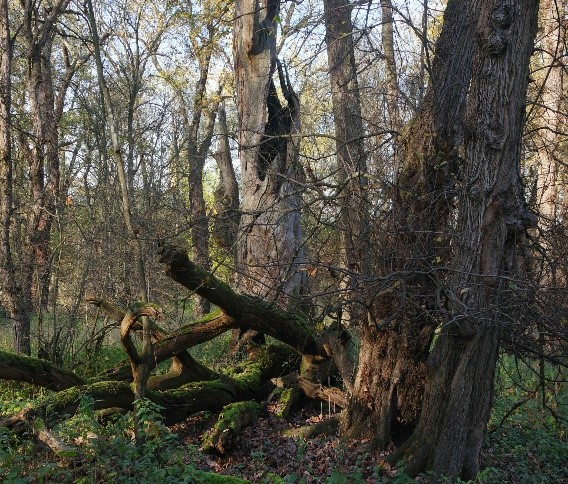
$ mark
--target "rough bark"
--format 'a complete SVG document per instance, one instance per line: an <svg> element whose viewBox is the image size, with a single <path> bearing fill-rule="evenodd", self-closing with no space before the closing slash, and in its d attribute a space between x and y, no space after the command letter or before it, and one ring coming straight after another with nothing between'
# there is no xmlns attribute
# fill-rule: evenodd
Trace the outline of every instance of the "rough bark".
<svg viewBox="0 0 568 484"><path fill-rule="evenodd" d="M282 310L276 305L263 299L237 293L228 286L211 275L202 270L190 261L185 250L173 247L167 247L162 250L161 261L167 267L166 272L172 279L201 296L206 298L222 310L222 317L229 318L233 326L245 330L252 329L271 336L287 344L300 353L308 355L328 356L322 344L316 339L314 331L306 320L299 314Z"/></svg>
<svg viewBox="0 0 568 484"><path fill-rule="evenodd" d="M282 91L287 105L282 105L272 79L276 69L276 19L280 4L279 0L237 0L236 5L233 46L239 119L238 138L242 180L242 197L240 227L237 246L237 278L240 291L278 302L285 307L291 305L304 289L306 273L301 270L304 259L300 221L301 196L298 182L301 177L299 162L299 138L291 136L299 132L299 102L288 79L279 74Z"/></svg>
<svg viewBox="0 0 568 484"><path fill-rule="evenodd" d="M24 236L20 247L9 247L16 239L9 240L4 250L9 252L13 262L4 262L6 272L10 272L10 265L18 267L18 271L11 273L12 281L3 286L6 292L3 298L13 319L15 351L30 355L30 315L36 299L40 311L46 309L49 295L50 263L49 246L51 227L58 208L60 177L59 162L58 129L61 113L56 98L52 67L52 50L56 31L55 24L70 0L59 0L48 8L38 8L32 1L20 0L19 4L24 14L20 30L25 52L26 74L25 81L26 99L31 121L31 135L27 136L28 128L19 130L20 151L25 154L22 159L29 169L29 200L26 204ZM6 83L6 69L10 69L13 39L8 38L10 9L7 4L2 14L5 19L3 61L3 103L9 100L11 85ZM59 99L65 96L67 73L60 85ZM13 184L12 179L6 178L6 184ZM12 129L12 122L6 129ZM5 237L10 237L9 233L4 233Z"/></svg>
<svg viewBox="0 0 568 484"><path fill-rule="evenodd" d="M357 376L347 412L343 415L342 426L344 435L354 436L365 436L372 438L374 446L385 449L392 443L399 445L410 436L419 418L426 371L425 361L427 356L427 347L424 342L430 339L428 334L412 336L404 334L399 335L390 331L368 335L364 329L358 364Z"/></svg>
<svg viewBox="0 0 568 484"><path fill-rule="evenodd" d="M479 455L485 428L491 407L494 371L499 348L503 317L510 309L506 292L509 277L515 274L515 247L525 230L534 224L535 219L526 209L519 175L520 152L529 64L537 22L538 0L482 1L476 29L479 46L475 57L468 105L463 187L458 196L457 232L452 262L453 274L450 280L449 312L428 362L429 374L419 426L412 438L392 459L405 455L408 459L407 472L413 475L431 466L437 475L446 475L452 478L474 479L479 469Z"/></svg>
<svg viewBox="0 0 568 484"><path fill-rule="evenodd" d="M466 97L470 79L479 1L454 0L449 2L444 14L444 24L436 46L430 84L419 112L403 131L399 139L402 155L402 163L397 185L393 191L391 215L387 239L382 241L389 252L384 266L378 265L376 269L382 276L399 270L408 274L386 286L369 287L367 293L370 309L370 320L362 332L358 367L350 402L342 424L344 434L352 437L365 436L374 439L377 446L386 447L391 441L402 442L418 421L425 378L425 360L428 354L434 329L439 323L439 283L435 272L449 261L448 221L452 207L453 189L459 166L458 149L463 140L463 124Z"/></svg>
<svg viewBox="0 0 568 484"><path fill-rule="evenodd" d="M27 244L28 260L36 263L32 266L37 272L36 296L42 309L47 309L49 291L50 267L49 245L51 228L59 197L60 179L58 119L56 111L52 61L53 42L56 34L55 23L69 4L69 0L59 0L41 15L33 2L22 0L21 4L26 13L23 29L27 52L27 87L33 130L33 137L30 164L30 180L32 200L31 210L28 219L28 234L30 238Z"/></svg>

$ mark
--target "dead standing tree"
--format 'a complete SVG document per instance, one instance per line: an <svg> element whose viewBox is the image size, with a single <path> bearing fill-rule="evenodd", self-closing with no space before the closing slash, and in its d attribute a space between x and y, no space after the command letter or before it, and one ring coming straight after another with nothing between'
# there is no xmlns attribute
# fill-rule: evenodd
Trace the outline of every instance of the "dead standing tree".
<svg viewBox="0 0 568 484"><path fill-rule="evenodd" d="M301 270L304 257L300 219L301 198L299 184L301 173L299 162L299 138L294 136L299 132L299 102L284 72L278 68L278 76L286 104L280 102L273 79L277 64L276 55L276 19L280 6L280 1L238 0L236 4L236 15L234 23L234 50L237 101L239 117L238 137L242 180L242 196L240 226L237 243L237 273L239 288L244 292L280 302L284 307L303 292L306 274Z"/></svg>

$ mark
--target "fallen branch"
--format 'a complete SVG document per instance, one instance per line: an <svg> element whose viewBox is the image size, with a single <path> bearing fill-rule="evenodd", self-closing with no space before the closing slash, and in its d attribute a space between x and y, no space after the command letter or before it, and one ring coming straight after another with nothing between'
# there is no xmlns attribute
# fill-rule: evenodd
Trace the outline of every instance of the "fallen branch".
<svg viewBox="0 0 568 484"><path fill-rule="evenodd" d="M300 388L309 398L321 400L344 409L347 405L347 395L341 390L335 387L327 387L317 383L315 383L309 379L299 375L297 372L293 372L285 376L273 379L271 380L277 387L284 388Z"/></svg>
<svg viewBox="0 0 568 484"><path fill-rule="evenodd" d="M258 298L239 294L214 276L200 268L190 261L186 250L174 247L162 247L160 254L160 261L167 266L166 273L174 280L220 308L225 315L233 320L233 325L243 330L253 329L261 333L269 335L288 345L301 354L315 355L323 357L328 356L322 345L317 341L314 330L304 318L297 314L286 312L275 305Z"/></svg>
<svg viewBox="0 0 568 484"><path fill-rule="evenodd" d="M32 431L36 439L44 444L52 450L57 457L78 462L84 460L84 456L82 454L76 447L66 444L55 437L52 432L46 429L42 419L37 419L33 422Z"/></svg>
<svg viewBox="0 0 568 484"><path fill-rule="evenodd" d="M209 340L233 328L233 320L217 310L205 316L196 322L185 326L168 336L154 321L151 327L152 336L155 342L154 349L154 355L150 369L154 368L157 364L172 357L172 365L168 374L151 377L148 383L148 388L158 390L176 388L187 382L211 380L217 378L218 374L198 363L186 350L191 347ZM121 323L126 315L126 311L99 298L90 295L84 299L87 303L101 308L109 318ZM123 381L132 379L130 362L125 362L116 367L105 371L99 376L97 380L118 380ZM141 330L142 326L138 322L133 322L131 330Z"/></svg>
<svg viewBox="0 0 568 484"><path fill-rule="evenodd" d="M14 354L0 350L0 379L26 382L53 390L58 391L87 383L84 379L72 372L64 369L48 361L32 357Z"/></svg>

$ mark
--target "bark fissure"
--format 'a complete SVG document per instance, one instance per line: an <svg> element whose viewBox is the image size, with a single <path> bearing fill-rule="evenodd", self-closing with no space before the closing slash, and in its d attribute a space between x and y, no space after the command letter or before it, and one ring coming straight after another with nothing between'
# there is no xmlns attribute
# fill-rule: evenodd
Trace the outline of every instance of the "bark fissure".
<svg viewBox="0 0 568 484"><path fill-rule="evenodd" d="M472 81L467 105L464 172L464 181L458 196L456 233L452 265L455 270L449 280L449 286L454 296L449 305L449 312L428 362L429 371L420 423L411 440L392 456L392 461L405 455L408 460L407 470L412 476L430 466L437 475L474 479L479 469L479 455L485 426L489 417L493 392L493 379L502 331L501 314L511 310L507 294L507 277L515 275L514 248L534 220L526 209L519 174L520 152L528 69L536 27L538 0L481 2L477 27L480 43L473 61Z"/></svg>

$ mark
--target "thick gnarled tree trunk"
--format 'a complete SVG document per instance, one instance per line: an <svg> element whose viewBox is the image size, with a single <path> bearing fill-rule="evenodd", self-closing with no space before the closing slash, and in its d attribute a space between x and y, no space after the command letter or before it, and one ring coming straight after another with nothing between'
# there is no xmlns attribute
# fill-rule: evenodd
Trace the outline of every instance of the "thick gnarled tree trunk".
<svg viewBox="0 0 568 484"><path fill-rule="evenodd" d="M485 428L491 407L494 372L504 320L511 308L507 291L509 278L516 273L515 247L525 230L535 224L535 218L526 209L519 173L525 101L530 59L537 22L538 0L481 1L475 37L480 40L473 64L472 81L468 100L463 181L458 197L455 249L452 258L452 275L449 282L449 311L428 363L429 373L420 423L412 439L392 459L405 455L409 458L407 471L412 475L431 466L437 475L474 479L479 469L479 455Z"/></svg>
<svg viewBox="0 0 568 484"><path fill-rule="evenodd" d="M437 43L430 84L421 108L399 138L402 160L397 186L393 190L388 240L381 241L391 254L384 267L379 264L375 269L382 277L399 270L401 275L385 285L366 288L370 309L370 320L362 332L359 358L351 400L342 424L346 436L373 438L376 446L385 448L392 442L400 443L410 434L418 422L426 374L426 361L441 309L437 304L441 283L436 274L448 261L449 253L447 233L452 206L453 188L459 164L458 149L463 140L463 122L466 98L471 72L471 62L475 46L474 33L479 1L452 0L445 11L443 28Z"/></svg>

